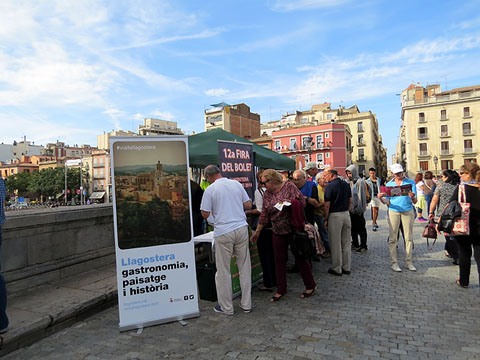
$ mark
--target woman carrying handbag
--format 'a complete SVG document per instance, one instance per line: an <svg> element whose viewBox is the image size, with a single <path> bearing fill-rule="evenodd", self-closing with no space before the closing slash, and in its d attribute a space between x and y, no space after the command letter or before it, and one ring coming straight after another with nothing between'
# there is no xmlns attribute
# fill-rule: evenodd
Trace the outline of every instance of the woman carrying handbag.
<svg viewBox="0 0 480 360"><path fill-rule="evenodd" d="M477 269L480 277L480 184L480 167L475 163L471 162L462 166L460 172L462 183L459 187L464 187L465 197L463 201L470 204L469 229L469 235L455 236L459 252L459 262L460 278L456 280L457 285L463 288L468 288L471 265L472 247ZM458 188L453 194L451 200L458 200L458 192L463 190Z"/></svg>

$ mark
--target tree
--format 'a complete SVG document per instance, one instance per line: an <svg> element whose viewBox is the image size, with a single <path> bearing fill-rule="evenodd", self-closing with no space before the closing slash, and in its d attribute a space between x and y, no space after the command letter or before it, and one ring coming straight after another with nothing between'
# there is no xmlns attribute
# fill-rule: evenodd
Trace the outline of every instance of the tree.
<svg viewBox="0 0 480 360"><path fill-rule="evenodd" d="M31 174L28 172L21 172L23 173L14 174L8 177L6 181L6 185L8 193L14 193L16 192L18 196L25 196L29 188L30 183L31 179Z"/></svg>

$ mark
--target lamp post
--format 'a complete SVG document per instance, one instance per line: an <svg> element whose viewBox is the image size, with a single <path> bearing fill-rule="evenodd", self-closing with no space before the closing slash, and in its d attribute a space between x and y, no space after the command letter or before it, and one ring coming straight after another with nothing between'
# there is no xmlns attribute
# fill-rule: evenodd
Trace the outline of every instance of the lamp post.
<svg viewBox="0 0 480 360"><path fill-rule="evenodd" d="M435 155L433 158L434 163L435 167L435 176L438 176L437 167L438 161L438 157Z"/></svg>

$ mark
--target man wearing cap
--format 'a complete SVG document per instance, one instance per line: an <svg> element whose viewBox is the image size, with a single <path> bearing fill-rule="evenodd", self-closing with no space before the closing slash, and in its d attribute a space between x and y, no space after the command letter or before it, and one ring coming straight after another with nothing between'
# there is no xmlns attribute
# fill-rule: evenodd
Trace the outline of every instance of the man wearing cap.
<svg viewBox="0 0 480 360"><path fill-rule="evenodd" d="M318 184L315 179L316 176L319 171L315 162L308 162L304 168L304 170L306 173L310 178L306 180L313 181L317 186Z"/></svg>
<svg viewBox="0 0 480 360"><path fill-rule="evenodd" d="M403 168L400 164L393 164L390 168L395 177L385 185L388 187L395 187L405 185L410 185L411 189L408 195L390 196L383 192L378 194L378 198L390 208L388 213L390 230L389 235L389 249L391 260L391 267L393 271L398 272L402 271L398 264L397 254L398 231L401 223L404 229L404 233L406 252L406 262L407 266L410 271L417 271L413 264L413 242L412 237L414 217L414 205L417 201L416 196L416 185L414 181L404 177Z"/></svg>

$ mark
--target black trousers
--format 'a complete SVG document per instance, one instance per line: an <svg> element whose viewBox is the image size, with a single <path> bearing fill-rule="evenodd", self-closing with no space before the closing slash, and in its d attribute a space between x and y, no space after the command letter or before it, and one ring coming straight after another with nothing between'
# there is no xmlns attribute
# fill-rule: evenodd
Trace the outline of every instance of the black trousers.
<svg viewBox="0 0 480 360"><path fill-rule="evenodd" d="M472 246L473 248L473 252L477 267L477 270L480 277L480 239L476 233L475 235L463 236L459 236L455 237L458 247L458 255L460 275L460 285L465 286L469 286L469 281L471 266Z"/></svg>
<svg viewBox="0 0 480 360"><path fill-rule="evenodd" d="M363 214L354 214L350 213L351 225L351 229L352 245L357 247L359 246L358 237L360 237L360 247L367 249L367 238L366 221Z"/></svg>
<svg viewBox="0 0 480 360"><path fill-rule="evenodd" d="M263 282L265 287L271 288L277 286L275 271L275 265L273 245L272 234L272 228L264 228L261 232L257 241L257 246L258 250L263 273Z"/></svg>

